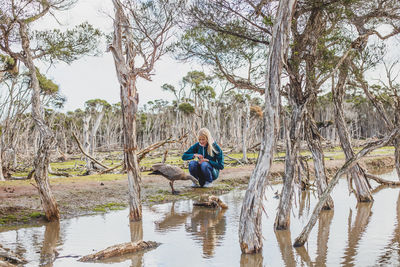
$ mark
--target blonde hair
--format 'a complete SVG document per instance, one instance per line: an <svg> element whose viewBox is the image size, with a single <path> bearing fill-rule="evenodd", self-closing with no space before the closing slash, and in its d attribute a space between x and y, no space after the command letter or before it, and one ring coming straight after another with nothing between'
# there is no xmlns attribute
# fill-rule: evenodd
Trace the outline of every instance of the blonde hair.
<svg viewBox="0 0 400 267"><path fill-rule="evenodd" d="M207 153L211 156L214 156L214 153L218 153L217 152L213 145L214 144L214 140L210 132L207 128L201 128L198 133L198 139L201 136L205 137L207 141L208 145L207 149Z"/></svg>

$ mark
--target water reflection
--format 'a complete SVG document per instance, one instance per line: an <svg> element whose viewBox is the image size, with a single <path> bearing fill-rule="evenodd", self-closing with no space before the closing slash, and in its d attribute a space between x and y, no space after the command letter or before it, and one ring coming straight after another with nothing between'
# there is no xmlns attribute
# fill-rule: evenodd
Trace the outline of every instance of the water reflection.
<svg viewBox="0 0 400 267"><path fill-rule="evenodd" d="M143 240L143 222L141 221L134 222L130 221L130 226L131 242L135 242ZM144 252L140 252L133 255L131 255L131 266L134 267L141 267L143 264L143 256Z"/></svg>
<svg viewBox="0 0 400 267"><path fill-rule="evenodd" d="M318 231L317 242L317 254L315 262L316 266L326 266L327 255L328 247L328 242L330 231L330 227L334 213L334 210L322 210L319 217Z"/></svg>
<svg viewBox="0 0 400 267"><path fill-rule="evenodd" d="M371 209L373 202L369 202L367 203L357 203L357 213L353 227L352 224L352 212L351 208L349 212L348 223L348 239L347 246L345 250L345 254L343 258L343 263L342 261L343 266L355 266L355 258L357 254L357 250L359 246L360 239L365 231L370 220L372 214Z"/></svg>
<svg viewBox="0 0 400 267"><path fill-rule="evenodd" d="M204 258L211 258L214 254L215 247L222 241L226 231L226 219L225 214L226 210L218 209L211 209L197 206L193 206L192 210L180 211L176 211L176 203L173 202L169 211L163 215L162 219L155 222L155 230L158 232L166 233L170 231L179 229L179 227L184 226L186 232L193 236L196 241L201 243L203 255Z"/></svg>
<svg viewBox="0 0 400 267"><path fill-rule="evenodd" d="M296 262L295 259L294 254L291 237L291 233L290 230L275 230L275 234L278 244L282 259L284 262L286 267L287 266L296 266Z"/></svg>
<svg viewBox="0 0 400 267"><path fill-rule="evenodd" d="M298 190L299 198L298 196L300 204L299 205L299 212L298 214L300 219L304 214L307 216L308 216L310 212L311 198L311 194L312 194L310 190L300 190L302 189Z"/></svg>
<svg viewBox="0 0 400 267"><path fill-rule="evenodd" d="M60 236L60 223L59 221L56 221L52 222L46 223L45 230L43 241L43 245L40 252L40 266L53 266L53 262L55 261L58 254L57 250L56 250Z"/></svg>
<svg viewBox="0 0 400 267"><path fill-rule="evenodd" d="M383 253L379 257L377 261L380 265L381 266L388 266L392 265L392 266L399 262L400 252L400 191L399 193L396 208L396 226L392 235L392 237L388 243L385 247Z"/></svg>
<svg viewBox="0 0 400 267"><path fill-rule="evenodd" d="M166 232L172 229L176 229L180 226L185 224L186 221L188 216L192 214L193 213L188 211L180 212L176 212L175 209L176 202L173 202L170 210L168 213L164 214L164 217L159 221L155 222L156 227L156 231L162 232Z"/></svg>
<svg viewBox="0 0 400 267"><path fill-rule="evenodd" d="M262 233L265 239L263 253L251 255L241 254L238 239L238 229L240 210L244 192L236 191L223 196L224 200L229 206L229 210L210 209L194 206L192 200L187 200L155 205L151 207L143 206L143 222L133 222L129 224L128 210L117 211L99 216L87 216L61 221L61 233L59 223L50 223L42 227L21 228L17 230L0 232L0 243L5 247L17 252L30 262L25 266L104 266L109 264L113 266L186 266L189 261L191 267L214 266L281 266L400 266L400 195L399 188L379 187L374 190L375 203L359 203L348 194L346 181L342 179L332 193L336 209L322 211L319 217L318 225L311 233L306 246L299 248L292 248L293 241L307 221L311 210L315 207L317 199L316 193L304 191L294 193L293 217L290 231L274 231L272 217L263 216ZM129 255L98 263L79 263L76 256L83 256L112 245L145 239L162 243L157 249ZM271 197L265 203L265 209L269 214L276 209L279 201ZM267 192L272 195L282 186L274 184ZM56 250L61 253L58 257Z"/></svg>
<svg viewBox="0 0 400 267"><path fill-rule="evenodd" d="M262 253L258 253L256 254L242 254L240 260L240 267L250 267L248 266L255 267L262 267L263 265L263 257Z"/></svg>
<svg viewBox="0 0 400 267"><path fill-rule="evenodd" d="M214 250L216 245L222 241L226 231L226 218L224 215L227 209L210 209L202 207L197 207L193 207L189 225L188 223L185 228L187 232L194 236L196 240L200 241L202 243L203 253L203 257L207 258L211 258L214 254Z"/></svg>
<svg viewBox="0 0 400 267"><path fill-rule="evenodd" d="M144 266L143 258L144 254L148 251L139 251L141 252L137 252L114 257L100 261L103 263L118 263L122 262L129 261L131 262L130 266L133 267L139 267ZM135 242L143 240L143 222L141 221L134 222L130 221L129 223L130 237L131 242Z"/></svg>

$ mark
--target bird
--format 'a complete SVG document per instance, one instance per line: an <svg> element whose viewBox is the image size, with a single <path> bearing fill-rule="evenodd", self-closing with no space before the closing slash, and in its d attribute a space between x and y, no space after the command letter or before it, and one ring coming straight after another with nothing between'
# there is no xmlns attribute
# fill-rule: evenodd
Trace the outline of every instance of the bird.
<svg viewBox="0 0 400 267"><path fill-rule="evenodd" d="M170 181L169 183L172 190L172 195L176 195L180 193L174 189L173 185L174 181L179 180L190 180L194 183L198 185L199 184L197 179L191 175L187 173L186 173L180 168L176 166L171 165L162 163L157 163L152 166L152 171L149 175L160 175L164 177Z"/></svg>

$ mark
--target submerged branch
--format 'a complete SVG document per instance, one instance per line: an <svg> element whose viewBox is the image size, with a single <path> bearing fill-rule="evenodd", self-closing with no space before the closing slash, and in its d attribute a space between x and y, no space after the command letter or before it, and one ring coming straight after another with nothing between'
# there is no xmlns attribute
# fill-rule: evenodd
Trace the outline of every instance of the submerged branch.
<svg viewBox="0 0 400 267"><path fill-rule="evenodd" d="M315 207L311 217L309 221L300 234L296 239L293 246L298 247L303 246L305 242L306 242L311 231L316 222L324 204L334 187L338 182L340 177L344 174L353 166L364 156L368 153L376 149L386 145L399 135L399 129L395 129L397 130L392 131L390 135L383 139L369 143L362 150L345 162L345 163L336 173L334 177L329 184L326 189L321 196L319 201Z"/></svg>

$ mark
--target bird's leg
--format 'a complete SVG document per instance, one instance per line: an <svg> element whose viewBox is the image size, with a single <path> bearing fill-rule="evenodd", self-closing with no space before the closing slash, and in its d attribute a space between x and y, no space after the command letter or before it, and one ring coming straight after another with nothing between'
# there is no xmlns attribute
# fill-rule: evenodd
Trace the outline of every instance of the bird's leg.
<svg viewBox="0 0 400 267"><path fill-rule="evenodd" d="M179 191L175 191L173 185L174 181L170 181L169 183L172 190L172 194L174 195L178 195L179 193Z"/></svg>

